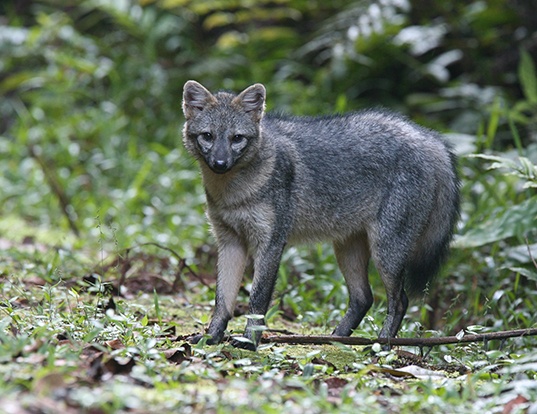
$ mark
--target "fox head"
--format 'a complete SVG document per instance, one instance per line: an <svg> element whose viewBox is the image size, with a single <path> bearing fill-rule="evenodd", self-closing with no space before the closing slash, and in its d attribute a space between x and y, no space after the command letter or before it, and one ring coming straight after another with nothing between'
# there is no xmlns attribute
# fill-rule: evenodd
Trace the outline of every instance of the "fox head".
<svg viewBox="0 0 537 414"><path fill-rule="evenodd" d="M260 135L260 124L264 113L266 89L262 84L253 84L238 95L225 92L219 92L214 95L199 83L191 80L184 85L183 98L183 110L186 121L183 131L183 139L185 146L189 153L206 164L214 173L223 174L248 162L254 155L259 145Z"/></svg>

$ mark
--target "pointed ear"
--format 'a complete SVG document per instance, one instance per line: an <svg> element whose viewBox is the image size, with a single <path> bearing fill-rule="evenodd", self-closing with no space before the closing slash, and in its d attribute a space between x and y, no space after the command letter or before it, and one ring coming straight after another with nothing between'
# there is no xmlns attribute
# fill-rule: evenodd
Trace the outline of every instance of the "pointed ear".
<svg viewBox="0 0 537 414"><path fill-rule="evenodd" d="M253 115L256 120L260 120L262 118L265 108L265 101L266 91L265 87L261 84L257 83L249 87L239 94L232 102L237 103L243 107L244 111Z"/></svg>
<svg viewBox="0 0 537 414"><path fill-rule="evenodd" d="M183 101L182 105L184 114L186 119L191 118L201 112L209 104L216 103L217 101L215 97L204 87L200 83L190 80L185 83L183 90Z"/></svg>

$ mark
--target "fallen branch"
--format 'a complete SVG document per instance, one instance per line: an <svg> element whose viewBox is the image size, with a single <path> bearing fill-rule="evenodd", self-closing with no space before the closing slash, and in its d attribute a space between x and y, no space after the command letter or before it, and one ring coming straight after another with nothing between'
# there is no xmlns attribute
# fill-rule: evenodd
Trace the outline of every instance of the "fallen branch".
<svg viewBox="0 0 537 414"><path fill-rule="evenodd" d="M523 329L503 331L480 334L467 334L455 336L420 338L382 338L372 339L360 337L347 337L323 335L321 336L297 335L273 335L261 337L263 343L309 344L326 344L341 343L347 345L373 345L374 343L385 344L396 346L405 346L430 347L438 345L462 343L477 342L487 342L493 340L502 340L515 337L533 336L537 336L537 328Z"/></svg>

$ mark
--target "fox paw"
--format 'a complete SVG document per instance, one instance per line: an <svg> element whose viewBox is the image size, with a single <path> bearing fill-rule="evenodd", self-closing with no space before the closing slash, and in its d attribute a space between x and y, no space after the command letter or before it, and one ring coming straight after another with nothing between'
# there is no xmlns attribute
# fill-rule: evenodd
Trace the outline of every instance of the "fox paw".
<svg viewBox="0 0 537 414"><path fill-rule="evenodd" d="M248 339L244 337L238 337L234 338L230 341L232 346L236 348L247 349L245 350L256 351L257 347L255 343Z"/></svg>
<svg viewBox="0 0 537 414"><path fill-rule="evenodd" d="M195 334L197 335L193 335L187 338L188 342L192 344L197 344L203 337L203 335L201 334Z"/></svg>
<svg viewBox="0 0 537 414"><path fill-rule="evenodd" d="M192 344L196 344L200 342L202 339L206 338L206 342L204 342L208 345L214 345L219 343L221 341L214 340L213 337L209 337L206 335L200 334L196 334L187 338L188 342Z"/></svg>

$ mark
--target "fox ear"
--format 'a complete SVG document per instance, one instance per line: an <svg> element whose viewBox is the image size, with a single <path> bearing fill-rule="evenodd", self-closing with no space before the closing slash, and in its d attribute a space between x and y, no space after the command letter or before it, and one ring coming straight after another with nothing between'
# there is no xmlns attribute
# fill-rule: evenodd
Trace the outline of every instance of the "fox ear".
<svg viewBox="0 0 537 414"><path fill-rule="evenodd" d="M190 80L185 83L183 90L183 101L182 105L185 118L189 119L204 110L205 107L209 104L217 102L215 97L204 87L200 83Z"/></svg>
<svg viewBox="0 0 537 414"><path fill-rule="evenodd" d="M261 84L257 83L249 87L239 94L233 101L240 104L247 113L251 113L256 120L260 120L263 115L265 107L265 101L266 91L265 87Z"/></svg>

